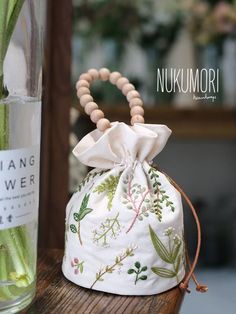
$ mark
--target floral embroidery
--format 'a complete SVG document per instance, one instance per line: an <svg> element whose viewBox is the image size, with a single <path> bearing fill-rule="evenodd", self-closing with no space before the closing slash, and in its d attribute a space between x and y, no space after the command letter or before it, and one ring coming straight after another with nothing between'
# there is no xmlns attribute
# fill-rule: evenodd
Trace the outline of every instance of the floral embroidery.
<svg viewBox="0 0 236 314"><path fill-rule="evenodd" d="M162 213L163 205L170 208L173 213L175 209L175 208L172 201L169 200L170 197L166 194L166 191L162 189L161 183L159 179L159 175L157 170L155 168L151 167L149 168L148 174L150 175L150 179L152 183L153 189L154 195L155 193L155 198L153 202L153 205L154 211L159 221L161 222L162 218Z"/></svg>
<svg viewBox="0 0 236 314"><path fill-rule="evenodd" d="M108 238L115 239L117 238L121 231L121 227L120 223L118 219L119 215L119 213L117 213L117 215L113 218L108 218L103 222L101 224L98 231L96 228L93 232L94 235L93 240L94 242L98 244L101 243L103 247L108 246Z"/></svg>
<svg viewBox="0 0 236 314"><path fill-rule="evenodd" d="M151 212L152 206L152 202L150 196L150 191L148 188L144 187L137 183L133 183L133 178L134 178L132 174L126 176L126 179L122 182L128 187L124 189L123 204L126 205L128 209L134 211L135 213L134 217L131 223L126 232L127 233L131 230L135 223L137 219L142 221L144 217L148 217L149 216L149 212Z"/></svg>
<svg viewBox="0 0 236 314"><path fill-rule="evenodd" d="M140 262L136 261L134 265L136 267L129 269L127 273L130 274L136 274L134 284L136 285L139 280L147 280L147 275L141 275L141 276L139 275L143 272L146 272L147 270L147 266L143 266L142 268Z"/></svg>
<svg viewBox="0 0 236 314"><path fill-rule="evenodd" d="M151 270L157 275L164 278L171 278L176 277L178 283L178 274L180 266L181 260L184 261L184 251L183 242L179 235L174 234L174 228L170 227L164 231L164 235L168 237L168 249L158 237L149 224L149 230L152 243L159 257L165 262L172 265L172 270L167 268L159 267L152 267Z"/></svg>
<svg viewBox="0 0 236 314"><path fill-rule="evenodd" d="M130 247L126 249L125 252L119 255L115 258L114 264L113 264L110 266L108 265L103 268L96 273L96 278L90 288L92 289L97 282L100 281L104 281L104 279L102 278L105 274L109 274L113 273L116 269L116 267L122 267L123 265L123 263L122 263L125 259L129 257L134 256L134 250L137 248L135 247Z"/></svg>
<svg viewBox="0 0 236 314"><path fill-rule="evenodd" d="M80 223L83 218L88 214L94 210L90 208L88 208L88 205L90 194L85 194L85 195L82 201L79 212L78 213L74 213L73 216L74 219L77 223L77 228L75 224L71 224L70 227L71 232L76 233L78 234L79 240L81 245L82 245L82 241L80 231Z"/></svg>
<svg viewBox="0 0 236 314"><path fill-rule="evenodd" d="M83 273L84 265L84 261L82 261L80 262L78 258L74 258L71 262L71 267L74 268L74 272L76 275L80 273Z"/></svg>
<svg viewBox="0 0 236 314"><path fill-rule="evenodd" d="M90 180L94 178L99 175L100 176L101 176L109 170L102 170L100 171L95 172L97 171L95 171L89 172L86 177L82 180L78 187L78 191L80 192L85 185L90 182Z"/></svg>
<svg viewBox="0 0 236 314"><path fill-rule="evenodd" d="M119 182L120 176L122 174L120 174L116 176L112 175L105 179L105 181L98 185L93 191L98 193L100 194L105 192L108 199L107 209L110 210L111 210L112 206L112 202L116 191L117 186Z"/></svg>

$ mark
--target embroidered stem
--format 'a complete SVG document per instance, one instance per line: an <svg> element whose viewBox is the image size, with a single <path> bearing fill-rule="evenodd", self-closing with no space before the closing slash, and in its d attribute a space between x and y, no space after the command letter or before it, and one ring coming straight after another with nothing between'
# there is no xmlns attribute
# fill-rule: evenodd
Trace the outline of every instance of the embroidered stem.
<svg viewBox="0 0 236 314"><path fill-rule="evenodd" d="M130 226L129 227L126 232L127 233L131 230L135 223L140 213L140 210L144 201L146 197L149 193L151 191L147 190L143 195L140 203L137 209L136 206L133 200L132 203L133 205L134 203L134 209L136 213L132 221Z"/></svg>
<svg viewBox="0 0 236 314"><path fill-rule="evenodd" d="M81 244L81 247L83 245L81 236L80 231L80 220L78 223L78 231L77 232L80 244Z"/></svg>
<svg viewBox="0 0 236 314"><path fill-rule="evenodd" d="M93 238L95 243L99 244L99 241L102 242L102 245L105 246L109 244L107 240L108 236L110 236L110 238L116 239L120 232L121 232L121 228L120 223L118 219L119 215L119 211L116 216L113 218L108 218L103 222L101 224L98 230L96 228L93 232L94 234L94 238Z"/></svg>
<svg viewBox="0 0 236 314"><path fill-rule="evenodd" d="M116 266L123 266L122 261L126 259L127 257L135 255L134 254L134 252L135 248L127 248L124 254L120 255L115 258L115 262L114 264L110 266L106 266L104 270L100 270L97 274L96 272L96 278L92 285L90 287L91 290L98 281L103 281L102 277L107 273L113 273L113 270L114 272Z"/></svg>
<svg viewBox="0 0 236 314"><path fill-rule="evenodd" d="M130 275L135 274L135 279L134 284L136 285L139 280L147 280L147 275L141 275L141 273L146 272L148 268L146 267L148 266L145 266L141 267L141 265L139 261L136 261L134 265L134 268L131 268L126 272Z"/></svg>

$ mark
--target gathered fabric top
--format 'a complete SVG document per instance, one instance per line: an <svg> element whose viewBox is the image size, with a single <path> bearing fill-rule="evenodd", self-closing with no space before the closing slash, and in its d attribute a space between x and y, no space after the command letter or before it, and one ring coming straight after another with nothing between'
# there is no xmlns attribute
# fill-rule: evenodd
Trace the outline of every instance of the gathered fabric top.
<svg viewBox="0 0 236 314"><path fill-rule="evenodd" d="M104 132L102 132L97 129L86 135L76 146L73 151L74 155L84 164L91 167L106 169L111 169L116 166L121 165L126 166L135 162L135 161L144 162L144 161L149 162L162 151L172 131L167 126L158 124L151 124L135 123L132 127L122 122L111 122L111 127Z"/></svg>

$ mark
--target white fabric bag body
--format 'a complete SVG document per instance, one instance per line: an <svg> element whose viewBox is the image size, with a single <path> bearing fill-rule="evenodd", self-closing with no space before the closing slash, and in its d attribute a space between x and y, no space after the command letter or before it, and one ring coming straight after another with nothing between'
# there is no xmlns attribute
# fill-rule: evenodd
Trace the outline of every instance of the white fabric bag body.
<svg viewBox="0 0 236 314"><path fill-rule="evenodd" d="M66 278L83 287L123 295L149 295L163 292L177 285L183 278L185 274L185 261L183 231L183 214L181 197L178 191L174 188L165 175L151 166L152 159L163 149L171 132L165 125L136 124L130 127L124 123L114 122L111 127L104 133L96 130L84 137L78 144L73 151L76 157L87 166L95 167L87 176L80 185L77 192L71 198L66 209L66 222L65 251L62 269Z"/></svg>

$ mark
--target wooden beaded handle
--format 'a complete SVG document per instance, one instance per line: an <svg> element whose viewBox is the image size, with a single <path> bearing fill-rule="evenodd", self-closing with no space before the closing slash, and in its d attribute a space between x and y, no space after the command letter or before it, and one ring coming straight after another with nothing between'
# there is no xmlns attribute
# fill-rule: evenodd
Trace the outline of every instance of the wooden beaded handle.
<svg viewBox="0 0 236 314"><path fill-rule="evenodd" d="M106 68L101 68L100 70L92 69L88 70L87 72L80 75L79 79L76 84L77 94L81 105L89 116L92 122L96 123L98 129L102 132L111 127L110 121L104 117L103 111L99 109L98 105L94 102L93 98L90 93L90 85L93 80L101 79L103 81L109 80L112 84L117 86L122 92L126 97L130 107L131 121L131 125L134 125L134 123L144 123L144 114L143 103L141 99L140 95L135 89L134 85L131 84L128 79L124 77L118 72L111 72Z"/></svg>

